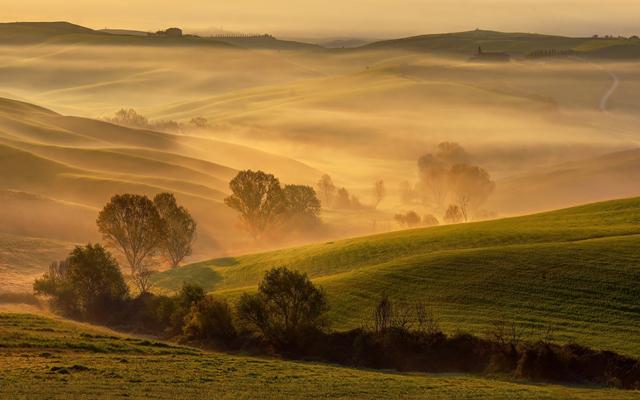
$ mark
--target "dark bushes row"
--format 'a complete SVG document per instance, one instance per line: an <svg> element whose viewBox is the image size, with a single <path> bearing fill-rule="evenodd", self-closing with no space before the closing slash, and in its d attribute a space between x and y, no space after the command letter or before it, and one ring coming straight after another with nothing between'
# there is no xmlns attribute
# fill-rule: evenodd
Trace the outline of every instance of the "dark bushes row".
<svg viewBox="0 0 640 400"><path fill-rule="evenodd" d="M628 389L640 389L640 364L638 360L607 351L598 351L575 344L559 345L544 342L524 343L516 345L499 343L468 334L447 335L440 333L413 332L399 328L391 328L383 332L376 332L359 329L345 332L327 333L318 332L308 338L304 350L297 354L298 358L342 364L350 366L434 373L460 372L469 373L495 373L512 375L517 378L539 381L602 385Z"/></svg>
<svg viewBox="0 0 640 400"><path fill-rule="evenodd" d="M364 328L342 332L329 332L325 314L329 307L324 292L313 284L305 274L283 268L277 268L267 272L256 293L243 295L233 309L225 300L206 295L202 287L186 284L174 297L144 293L134 298L130 297L115 259L99 245L76 248L67 260L52 265L49 272L34 284L35 293L47 295L57 310L71 317L107 324L121 329L178 338L209 347L263 354L267 353L290 358L336 363L349 366L422 372L499 373L530 380L602 385L628 389L640 389L640 364L638 360L607 351L599 351L574 344L558 345L545 340L532 343L522 341L516 325L498 321L488 339L462 333L448 336L441 332L437 318L424 304L404 305L394 303L384 295L371 312L371 323L364 324Z"/></svg>

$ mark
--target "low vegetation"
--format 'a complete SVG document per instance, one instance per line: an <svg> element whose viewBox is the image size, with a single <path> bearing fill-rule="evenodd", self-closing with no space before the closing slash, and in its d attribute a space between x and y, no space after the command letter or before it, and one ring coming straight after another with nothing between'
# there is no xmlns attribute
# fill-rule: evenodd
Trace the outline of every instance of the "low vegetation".
<svg viewBox="0 0 640 400"><path fill-rule="evenodd" d="M47 317L24 314L0 314L0 385L3 397L9 398L52 399L67 399L71 397L90 397L94 399L111 399L115 397L167 399L205 397L231 399L298 399L301 393L310 398L365 399L380 397L391 399L423 399L426 393L434 400L470 397L483 400L538 399L570 400L588 398L596 400L620 400L637 398L636 393L618 390L544 385L500 379L490 379L465 375L421 375L371 371L305 362L297 362L213 353L150 339L124 336L108 330Z"/></svg>
<svg viewBox="0 0 640 400"><path fill-rule="evenodd" d="M373 330L365 319L361 328L344 332L331 332L325 315L329 308L324 291L313 284L305 274L283 268L277 268L266 272L257 293L242 295L233 309L225 300L208 295L199 286L185 285L179 294L171 297L159 296L144 292L131 299L115 259L99 245L75 249L66 261L52 266L50 273L33 283L36 293L49 296L53 306L64 314L95 322L106 322L124 328L156 334L162 332L185 337L198 343L229 349L278 354L294 358L303 358L352 366L405 371L436 372L499 373L532 380L570 382L584 384L608 385L628 389L640 389L640 361L610 352L601 352L574 344L562 346L542 341L534 343L521 341L514 324L510 333L498 324L490 339L481 339L463 332L449 337L442 332L435 317L420 304L410 307L397 305L384 295L372 312Z"/></svg>

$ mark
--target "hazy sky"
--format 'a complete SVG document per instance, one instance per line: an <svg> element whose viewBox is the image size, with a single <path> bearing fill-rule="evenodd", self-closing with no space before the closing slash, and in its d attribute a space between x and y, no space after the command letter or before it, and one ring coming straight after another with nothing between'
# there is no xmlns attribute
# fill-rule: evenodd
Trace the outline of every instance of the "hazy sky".
<svg viewBox="0 0 640 400"><path fill-rule="evenodd" d="M640 0L336 0L108 0L0 0L0 20L9 21L65 20L94 28L133 28L147 30L170 26L197 29L222 27L227 31L266 32L287 36L350 36L357 35L379 37L466 30L477 28L576 35L607 34L640 34Z"/></svg>

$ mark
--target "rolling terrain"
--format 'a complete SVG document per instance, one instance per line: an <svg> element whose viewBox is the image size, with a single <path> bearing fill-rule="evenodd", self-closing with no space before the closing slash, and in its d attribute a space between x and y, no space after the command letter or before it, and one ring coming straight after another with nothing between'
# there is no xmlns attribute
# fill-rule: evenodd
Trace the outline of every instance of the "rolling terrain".
<svg viewBox="0 0 640 400"><path fill-rule="evenodd" d="M265 271L273 267L284 266L305 272L328 292L331 308L331 319L335 328L356 328L368 320L370 310L383 293L404 302L424 301L435 311L448 331L464 330L483 335L495 319L513 320L533 338L550 328L557 340L577 342L598 348L609 349L635 356L640 355L640 342L635 339L640 332L639 284L640 198L631 198L523 217L406 231L326 243L234 258L216 259L157 274L156 288L173 291L186 282L198 283L217 295L234 297L243 291L254 290Z"/></svg>
<svg viewBox="0 0 640 400"><path fill-rule="evenodd" d="M213 397L223 399L278 399L299 398L302 392L308 398L365 399L373 396L394 399L420 399L427 395L432 399L470 398L477 399L559 399L604 399L611 400L636 398L634 392L626 391L545 385L461 375L405 374L354 369L304 362L297 362L237 356L198 350L148 339L124 336L108 330L38 315L0 313L0 367L4 371L0 376L0 392L12 398L51 399L64 399L75 396L103 399L118 397L169 399L203 397Z"/></svg>
<svg viewBox="0 0 640 400"><path fill-rule="evenodd" d="M99 209L115 194L129 192L151 195L164 191L170 191L191 210L199 224L199 238L194 255L223 254L230 248L244 245L245 238L242 232L234 228L236 217L222 202L228 190L228 181L242 168L262 169L265 164L286 179L302 178L306 182L312 182L322 173L294 160L238 145L210 139L126 128L100 121L66 116L26 103L0 98L0 170L11 172L0 174L0 221L2 233L0 263L3 278L8 273L17 287L29 288L34 275L43 271L49 263L64 256L74 244L100 240L95 224ZM38 242L47 258L29 255Z"/></svg>

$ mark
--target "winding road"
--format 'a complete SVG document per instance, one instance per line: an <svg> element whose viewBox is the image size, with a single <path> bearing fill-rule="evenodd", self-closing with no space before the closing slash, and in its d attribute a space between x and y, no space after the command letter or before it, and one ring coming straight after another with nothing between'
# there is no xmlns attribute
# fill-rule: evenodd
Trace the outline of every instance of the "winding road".
<svg viewBox="0 0 640 400"><path fill-rule="evenodd" d="M600 101L599 107L601 111L606 112L607 110L607 104L610 98L614 93L618 87L620 82L619 78L613 73L609 71L606 72L609 74L613 81L611 86L608 91L604 94Z"/></svg>

